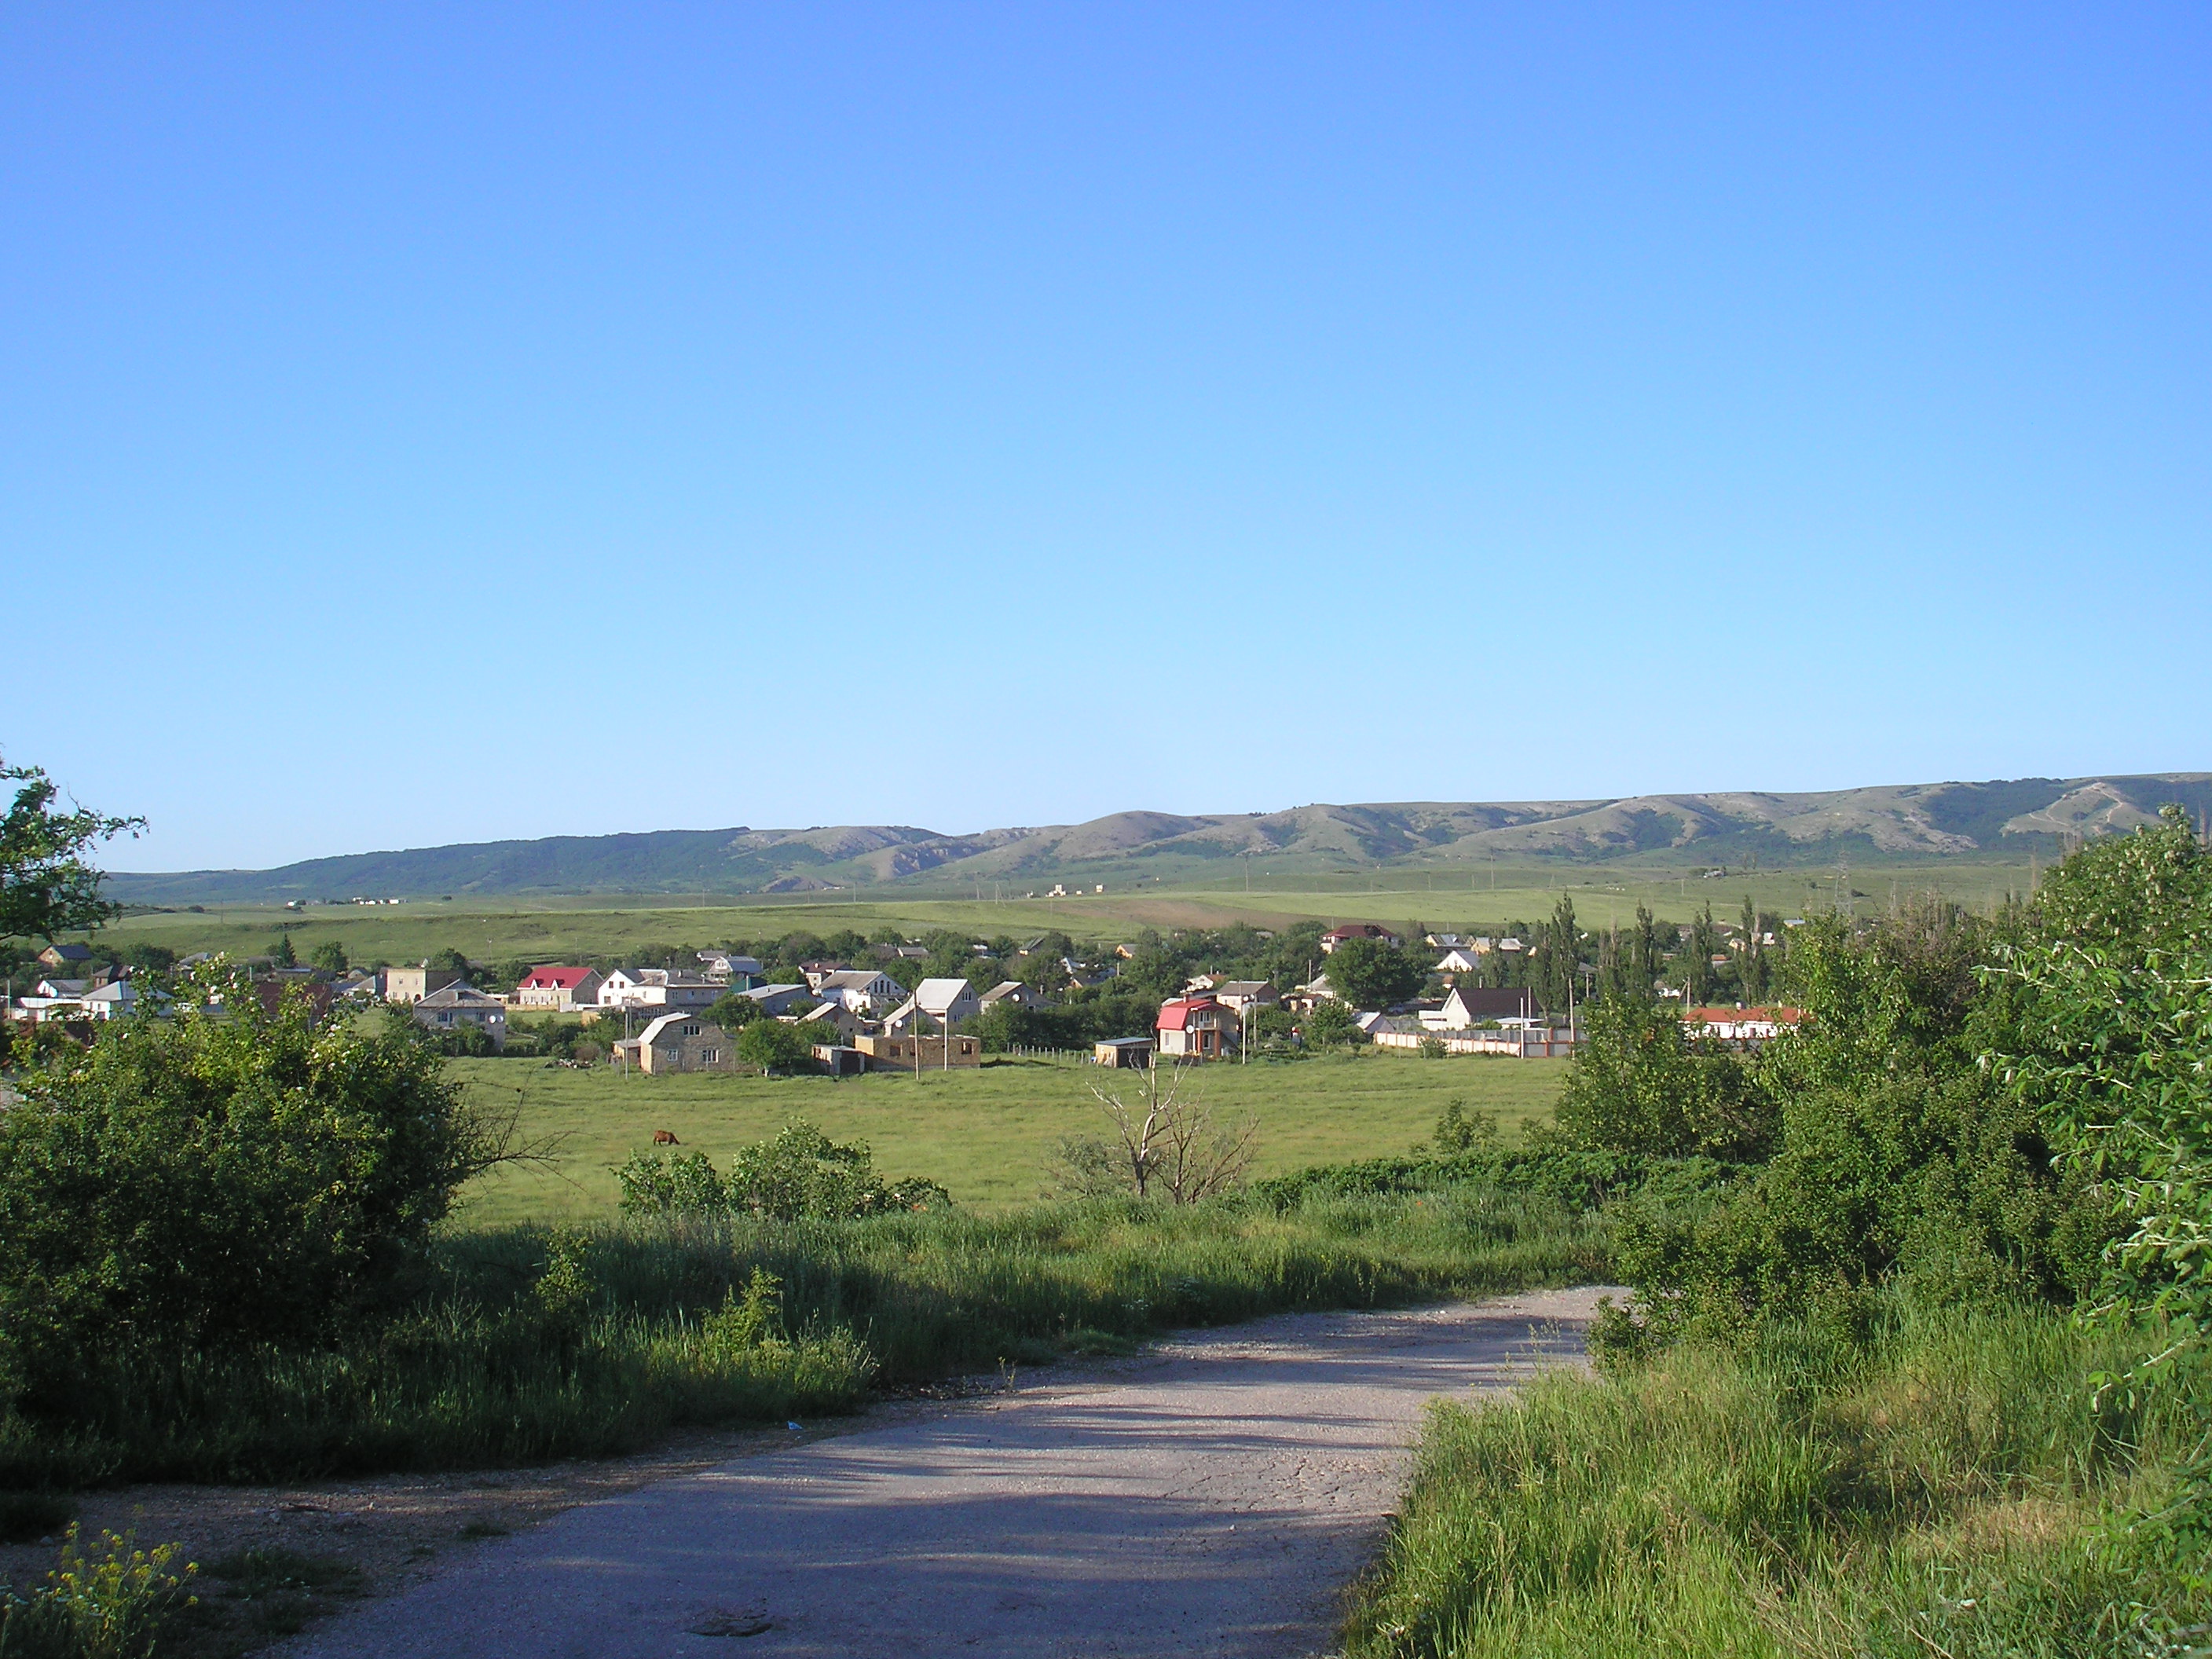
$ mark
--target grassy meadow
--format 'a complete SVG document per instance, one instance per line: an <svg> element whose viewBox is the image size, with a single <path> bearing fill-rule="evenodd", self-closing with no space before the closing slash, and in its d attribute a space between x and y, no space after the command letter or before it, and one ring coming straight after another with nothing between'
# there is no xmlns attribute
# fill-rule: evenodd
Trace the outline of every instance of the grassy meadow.
<svg viewBox="0 0 2212 1659"><path fill-rule="evenodd" d="M1102 1135L1109 1126L1087 1086L1128 1087L1134 1075L1042 1060L995 1059L981 1068L930 1073L877 1073L846 1079L685 1075L658 1078L550 1068L534 1060L455 1060L453 1072L483 1102L515 1104L525 1139L558 1141L546 1165L497 1170L465 1190L457 1223L465 1226L580 1221L611 1216L617 1192L611 1170L663 1128L722 1164L741 1146L769 1138L794 1117L811 1119L837 1141L866 1140L887 1176L925 1176L945 1185L961 1206L999 1209L1037 1197L1053 1146L1066 1135ZM1192 1073L1189 1085L1220 1119L1256 1118L1260 1127L1255 1175L1277 1175L1309 1165L1402 1152L1425 1137L1449 1100L1495 1114L1510 1144L1528 1121L1548 1116L1569 1062L1466 1057L1434 1060L1390 1052L1365 1052L1289 1062L1217 1066Z"/></svg>
<svg viewBox="0 0 2212 1659"><path fill-rule="evenodd" d="M834 896L728 896L413 899L395 907L315 906L295 913L263 904L133 914L103 933L120 944L143 939L178 951L262 951L286 927L301 954L333 938L359 963L413 961L449 945L482 960L617 957L643 946L772 938L803 928L823 935L848 927L866 933L889 925L916 935L937 927L1025 937L1055 927L1079 939L1126 940L1146 928L1218 927L1242 921L1268 928L1311 918L1478 932L1549 915L1562 893L1571 896L1585 927L1630 921L1640 902L1662 920L1686 922L1709 901L1719 915L1733 915L1747 893L1760 908L1793 915L1819 913L1849 894L1862 915L1914 896L1936 892L1978 910L2029 884L2028 866L1998 860L1962 860L1855 871L1845 890L1832 869L1738 872L1708 879L1688 869L1575 866L1304 877L1287 882L1256 872L1255 887L1142 884L1062 900L963 896L921 887L869 890Z"/></svg>

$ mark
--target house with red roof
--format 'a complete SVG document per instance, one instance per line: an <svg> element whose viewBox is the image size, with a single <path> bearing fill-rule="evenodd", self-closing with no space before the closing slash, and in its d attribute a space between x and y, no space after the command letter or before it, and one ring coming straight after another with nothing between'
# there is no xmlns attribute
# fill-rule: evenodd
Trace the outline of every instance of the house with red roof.
<svg viewBox="0 0 2212 1659"><path fill-rule="evenodd" d="M597 1007L602 977L597 970L584 967L547 964L532 968L519 982L514 997L516 1006L568 1012Z"/></svg>
<svg viewBox="0 0 2212 1659"><path fill-rule="evenodd" d="M1172 999L1163 1005L1156 1022L1157 1053L1162 1060L1206 1060L1224 1058L1238 1051L1243 1027L1238 1011L1210 994Z"/></svg>
<svg viewBox="0 0 2212 1659"><path fill-rule="evenodd" d="M1680 1016L1686 1029L1685 1035L1694 1040L1716 1041L1736 1047L1756 1047L1798 1025L1805 1017L1802 1009L1784 1006L1694 1006L1683 1009Z"/></svg>

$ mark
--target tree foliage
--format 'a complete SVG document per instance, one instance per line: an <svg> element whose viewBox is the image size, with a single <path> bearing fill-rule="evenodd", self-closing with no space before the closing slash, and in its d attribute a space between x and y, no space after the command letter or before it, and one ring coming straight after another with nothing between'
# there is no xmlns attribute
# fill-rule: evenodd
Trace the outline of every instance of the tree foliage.
<svg viewBox="0 0 2212 1659"><path fill-rule="evenodd" d="M1355 1008L1379 1010L1418 996L1428 976L1424 964L1404 951L1373 939L1345 939L1328 956L1324 973L1338 998Z"/></svg>
<svg viewBox="0 0 2212 1659"><path fill-rule="evenodd" d="M33 1409L64 1410L71 1377L96 1354L177 1354L236 1344L309 1342L400 1297L459 1184L507 1154L502 1126L467 1108L410 1021L314 1020L303 1000L288 998L271 1016L241 981L203 985L223 995L222 1006L112 1024L95 1044L23 1079L21 1101L0 1117L0 1372L11 1370Z"/></svg>
<svg viewBox="0 0 2212 1659"><path fill-rule="evenodd" d="M637 1153L617 1173L623 1211L637 1214L731 1213L781 1219L848 1219L878 1214L949 1207L951 1196L935 1182L915 1178L888 1182L877 1174L866 1143L841 1146L802 1119L788 1125L775 1137L744 1148L734 1157L726 1175L718 1174L704 1153Z"/></svg>
<svg viewBox="0 0 2212 1659"><path fill-rule="evenodd" d="M94 928L113 917L118 907L100 896L101 875L85 858L94 847L122 834L136 835L145 826L143 818L109 817L82 807L58 811L58 790L42 769L0 765L0 782L18 785L5 817L0 817L0 938L53 939L61 933Z"/></svg>

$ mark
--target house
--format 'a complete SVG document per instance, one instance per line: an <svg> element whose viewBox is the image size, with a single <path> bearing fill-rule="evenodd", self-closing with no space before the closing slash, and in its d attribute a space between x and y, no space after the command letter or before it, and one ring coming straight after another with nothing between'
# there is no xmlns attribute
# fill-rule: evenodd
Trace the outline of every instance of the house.
<svg viewBox="0 0 2212 1659"><path fill-rule="evenodd" d="M1242 981L1224 979L1211 988L1213 998L1242 1016L1252 1007L1274 1006L1280 1000L1277 989L1267 981Z"/></svg>
<svg viewBox="0 0 2212 1659"><path fill-rule="evenodd" d="M1158 1052L1162 1059L1196 1060L1218 1060L1239 1050L1242 1024L1237 1012L1210 996L1174 999L1164 1004L1156 1022Z"/></svg>
<svg viewBox="0 0 2212 1659"><path fill-rule="evenodd" d="M764 977L763 964L753 957L717 950L705 950L697 952L698 959L704 964L708 977L735 990L748 989Z"/></svg>
<svg viewBox="0 0 2212 1659"><path fill-rule="evenodd" d="M1353 923L1339 927L1323 933L1321 939L1321 949L1325 955L1332 952L1338 945L1353 939L1365 939L1376 941L1395 948L1401 945L1401 937L1377 924Z"/></svg>
<svg viewBox="0 0 2212 1659"><path fill-rule="evenodd" d="M1335 990L1325 974L1318 975L1305 985L1296 988L1281 1000L1284 1006L1297 1012L1310 1012L1316 1005L1322 1000L1339 1000Z"/></svg>
<svg viewBox="0 0 2212 1659"><path fill-rule="evenodd" d="M1206 972L1187 980L1183 988L1184 996L1192 996L1212 993L1225 976Z"/></svg>
<svg viewBox="0 0 2212 1659"><path fill-rule="evenodd" d="M382 995L386 1002L403 1005L411 1004L431 994L459 982L464 975L453 969L430 969L426 963L415 967L391 968L383 970Z"/></svg>
<svg viewBox="0 0 2212 1659"><path fill-rule="evenodd" d="M1442 950L1468 948L1473 943L1469 938L1455 933L1431 933L1425 935L1425 942L1432 948Z"/></svg>
<svg viewBox="0 0 2212 1659"><path fill-rule="evenodd" d="M598 992L597 1006L602 1008L647 1008L683 1012L704 1010L728 992L729 988L700 975L682 973L662 969L612 969L604 977Z"/></svg>
<svg viewBox="0 0 2212 1659"><path fill-rule="evenodd" d="M265 1013L272 1018L277 1014L288 997L305 1000L313 1018L319 1020L327 1013L335 995L332 982L314 970L296 968L255 973L252 981L253 989ZM501 999L491 999L503 1007Z"/></svg>
<svg viewBox="0 0 2212 1659"><path fill-rule="evenodd" d="M918 1015L924 1016L941 1029L957 1025L976 1016L981 1011L980 1000L965 979L927 978L921 981L915 992L884 1018L885 1033L902 1036L915 1025Z"/></svg>
<svg viewBox="0 0 2212 1659"><path fill-rule="evenodd" d="M981 1040L972 1036L921 1036L887 1032L878 1035L860 1035L853 1041L874 1069L926 1070L981 1066Z"/></svg>
<svg viewBox="0 0 2212 1659"><path fill-rule="evenodd" d="M1000 1006L1023 1009L1036 1008L1045 1006L1045 1000L1038 991L1020 981L1003 981L982 994L979 999L981 1010L986 1012Z"/></svg>
<svg viewBox="0 0 2212 1659"><path fill-rule="evenodd" d="M49 979L40 981L33 994L21 998L20 1006L32 1020L106 1020L127 1017L136 1007L138 994L127 979L96 987L76 979Z"/></svg>
<svg viewBox="0 0 2212 1659"><path fill-rule="evenodd" d="M756 987L740 994L753 1000L769 1014L780 1017L791 1010L794 1003L799 1002L810 995L804 984L789 983Z"/></svg>
<svg viewBox="0 0 2212 1659"><path fill-rule="evenodd" d="M56 970L84 966L91 962L94 954L88 946L79 944L52 943L37 955L35 959L41 966Z"/></svg>
<svg viewBox="0 0 2212 1659"><path fill-rule="evenodd" d="M649 1075L696 1072L732 1072L736 1066L734 1041L720 1025L683 1011L659 1015L636 1037L635 1058L641 1071Z"/></svg>
<svg viewBox="0 0 2212 1659"><path fill-rule="evenodd" d="M514 1000L517 1006L569 1012L597 1006L602 975L588 967L546 964L534 967L518 982Z"/></svg>
<svg viewBox="0 0 2212 1659"><path fill-rule="evenodd" d="M1685 1006L1680 1013L1687 1037L1715 1041L1739 1048L1756 1047L1800 1024L1805 1017L1802 1009L1783 1006Z"/></svg>
<svg viewBox="0 0 2212 1659"><path fill-rule="evenodd" d="M468 1024L482 1029L491 1039L495 1049L503 1050L506 1036L506 1006L501 999L460 982L452 982L413 1000L411 1009L413 1018L432 1030L449 1030ZM285 988L276 983L273 987L279 995ZM257 981L257 990L264 982Z"/></svg>
<svg viewBox="0 0 2212 1659"><path fill-rule="evenodd" d="M1395 1030L1400 1024L1390 1016L1376 1011L1363 1011L1353 1014L1354 1024L1363 1034L1371 1038L1382 1032Z"/></svg>
<svg viewBox="0 0 2212 1659"><path fill-rule="evenodd" d="M809 988L818 993L822 981L833 975L848 970L849 965L842 962L815 960L799 963L799 970Z"/></svg>
<svg viewBox="0 0 2212 1659"><path fill-rule="evenodd" d="M1510 1018L1528 1019L1538 1017L1533 993L1526 989L1488 989L1455 985L1447 994L1440 1010L1422 1012L1421 1024L1431 1030L1461 1030Z"/></svg>
<svg viewBox="0 0 2212 1659"><path fill-rule="evenodd" d="M816 983L810 975L810 985L815 995L840 1004L856 1015L871 1015L896 1005L908 995L904 987L878 969L842 969L825 975Z"/></svg>
<svg viewBox="0 0 2212 1659"><path fill-rule="evenodd" d="M1487 952L1477 952L1472 946L1462 945L1446 948L1437 964L1437 971L1443 973L1474 973L1480 970L1480 956Z"/></svg>
<svg viewBox="0 0 2212 1659"><path fill-rule="evenodd" d="M1154 1044L1152 1039L1145 1037L1125 1037L1101 1040L1093 1044L1092 1057L1095 1064L1117 1069L1147 1068L1152 1064Z"/></svg>
<svg viewBox="0 0 2212 1659"><path fill-rule="evenodd" d="M863 1023L863 1015L841 1001L827 1001L802 1014L781 1017L797 1024L814 1043L848 1043L858 1033Z"/></svg>

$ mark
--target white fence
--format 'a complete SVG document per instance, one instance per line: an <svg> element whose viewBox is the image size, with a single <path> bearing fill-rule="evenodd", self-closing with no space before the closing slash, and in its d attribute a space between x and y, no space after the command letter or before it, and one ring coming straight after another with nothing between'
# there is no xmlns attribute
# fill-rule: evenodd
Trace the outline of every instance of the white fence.
<svg viewBox="0 0 2212 1659"><path fill-rule="evenodd" d="M1568 1028L1531 1027L1489 1030L1480 1029L1413 1032L1383 1031L1374 1034L1372 1040L1377 1046L1417 1051L1424 1042L1439 1042L1449 1054L1492 1054L1527 1059L1566 1057L1572 1054L1580 1036Z"/></svg>

